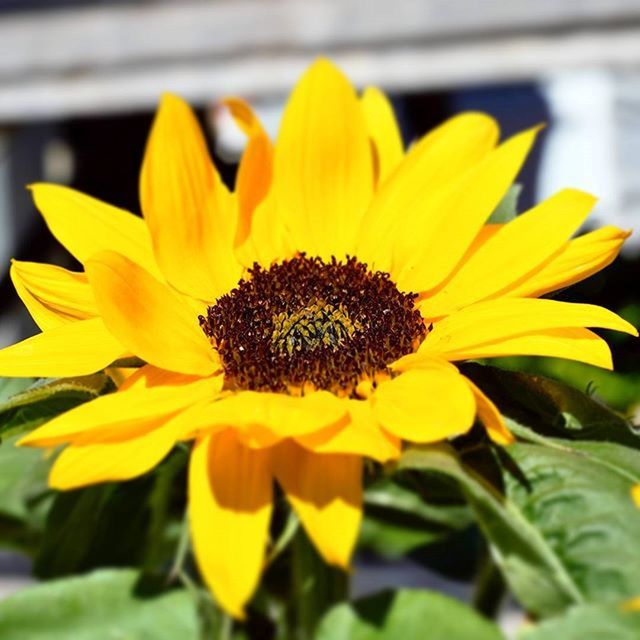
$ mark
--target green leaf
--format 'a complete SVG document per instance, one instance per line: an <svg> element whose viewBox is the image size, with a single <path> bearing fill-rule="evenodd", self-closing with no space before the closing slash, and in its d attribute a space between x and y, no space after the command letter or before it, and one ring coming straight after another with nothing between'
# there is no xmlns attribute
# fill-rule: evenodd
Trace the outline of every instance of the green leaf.
<svg viewBox="0 0 640 640"><path fill-rule="evenodd" d="M547 437L575 440L609 441L640 449L640 438L627 420L587 395L574 388L545 377L503 370L498 368L473 364L463 366L464 373L474 381L496 404L508 421L508 427L520 438L537 440L535 434Z"/></svg>
<svg viewBox="0 0 640 640"><path fill-rule="evenodd" d="M47 477L51 459L43 450L15 447L15 437L5 442L0 447L0 546L17 549L25 553L32 554L37 547L44 524L47 510L51 502L51 493L47 487Z"/></svg>
<svg viewBox="0 0 640 640"><path fill-rule="evenodd" d="M33 429L56 416L84 402L91 400L112 389L112 383L105 374L99 373L82 377L40 381L12 396L0 404L0 437L5 438L24 433Z"/></svg>
<svg viewBox="0 0 640 640"><path fill-rule="evenodd" d="M104 566L118 566L137 565L142 559L147 528L150 522L150 511L148 503L153 487L153 478L147 476L122 484L105 484L55 494L53 505L48 515L41 548L35 560L34 571L39 577L50 578L78 573Z"/></svg>
<svg viewBox="0 0 640 640"><path fill-rule="evenodd" d="M518 202L522 189L522 184L514 184L509 189L503 198L489 218L487 222L490 224L507 223L517 217L518 213L517 208Z"/></svg>
<svg viewBox="0 0 640 640"><path fill-rule="evenodd" d="M16 447L14 438L0 446L0 542L2 546L16 548L28 553L33 553L44 525L46 513L51 501L51 494L47 488L47 478L50 462L46 454L42 450Z"/></svg>
<svg viewBox="0 0 640 640"><path fill-rule="evenodd" d="M415 447L407 449L399 460L399 468L420 470L424 473L449 476L459 482L475 512L478 524L494 550L495 559L512 591L528 610L538 615L549 615L560 612L570 605L582 601L582 596L569 573L548 543L515 505L503 497L489 484L472 470L461 463L452 447L443 444L427 447Z"/></svg>
<svg viewBox="0 0 640 640"><path fill-rule="evenodd" d="M84 576L52 581L22 591L0 602L0 637L7 640L104 640L108 638L128 640L197 640L197 624L192 599L183 591L173 591L157 597L144 599L135 597L134 590L137 573L131 570L104 570Z"/></svg>
<svg viewBox="0 0 640 640"><path fill-rule="evenodd" d="M637 640L640 636L640 611L633 611L625 610L616 604L589 604L571 608L564 616L550 619L539 624L523 630L518 636L518 640Z"/></svg>
<svg viewBox="0 0 640 640"><path fill-rule="evenodd" d="M28 518L31 510L31 504L47 491L47 476L50 465L47 455L43 450L15 446L16 437L3 443L0 449L0 514L22 520Z"/></svg>
<svg viewBox="0 0 640 640"><path fill-rule="evenodd" d="M431 640L500 640L504 638L496 626L460 602L435 592L412 590L400 590L395 592L387 591L349 603L340 604L331 609L322 620L315 636L315 640L389 640L427 638Z"/></svg>
<svg viewBox="0 0 640 640"><path fill-rule="evenodd" d="M35 382L32 378L0 378L0 403L4 403L10 397L26 389Z"/></svg>
<svg viewBox="0 0 640 640"><path fill-rule="evenodd" d="M471 524L473 519L470 511L459 491L455 485L446 487L433 483L429 486L430 492L427 496L419 487L409 487L399 483L397 479L383 478L366 489L365 494L365 516L361 530L359 546L373 550L382 557L393 558L401 556L418 548L440 540L454 532L463 529Z"/></svg>
<svg viewBox="0 0 640 640"><path fill-rule="evenodd" d="M185 450L177 449L152 472L123 483L108 483L57 493L47 518L43 541L35 560L34 571L39 577L52 578L83 572L106 566L144 566L145 570L153 572L164 563L166 570L175 546L177 530L168 526L175 515L169 512L172 502L176 503L176 516L181 519L184 509L183 481L175 481L176 475L185 469L187 458Z"/></svg>
<svg viewBox="0 0 640 640"><path fill-rule="evenodd" d="M640 594L640 512L631 501L630 488L640 480L640 454L619 445L603 443L577 443L569 450L530 444L515 444L508 449L524 478L505 473L506 496L536 529L569 575L584 601L617 601Z"/></svg>
<svg viewBox="0 0 640 640"><path fill-rule="evenodd" d="M541 617L558 614L570 606L586 602L617 601L640 594L640 513L630 498L630 487L640 480L640 455L616 443L589 443L571 443L571 447L556 443L554 447L529 444L516 444L508 447L508 458L503 461L503 478L506 495L502 496L478 474L459 460L452 449L445 446L406 450L400 461L400 468L414 468L455 477L467 493L480 527L492 546L494 557L513 593L527 610Z"/></svg>

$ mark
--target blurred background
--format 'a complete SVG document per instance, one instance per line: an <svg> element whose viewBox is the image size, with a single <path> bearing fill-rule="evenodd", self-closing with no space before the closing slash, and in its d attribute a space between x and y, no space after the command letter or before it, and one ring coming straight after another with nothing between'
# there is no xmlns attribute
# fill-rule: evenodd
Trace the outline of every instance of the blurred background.
<svg viewBox="0 0 640 640"><path fill-rule="evenodd" d="M42 180L65 184L138 213L137 180L144 145L159 95L164 91L178 92L196 106L225 179L231 182L244 139L216 103L222 95L242 95L254 104L271 133L276 133L285 94L308 63L319 53L335 59L359 87L378 85L392 96L407 144L459 110L485 110L499 119L505 136L542 121L548 124L521 177L520 211L564 186L583 188L601 197L590 225L612 224L631 229L640 221L640 1L634 0L375 0L0 0L0 347L36 332L13 290L8 276L9 258L46 261L74 268L73 260L55 243L33 206L25 185ZM640 350L637 341L611 336L618 371L605 373L582 365L543 359L509 360L502 363L552 375L595 394L623 413L634 416L640 399ZM573 287L567 298L604 304L640 325L640 233L628 242L623 259L586 283ZM360 571L359 589L376 586L381 575L369 564ZM422 582L422 573L402 578Z"/></svg>

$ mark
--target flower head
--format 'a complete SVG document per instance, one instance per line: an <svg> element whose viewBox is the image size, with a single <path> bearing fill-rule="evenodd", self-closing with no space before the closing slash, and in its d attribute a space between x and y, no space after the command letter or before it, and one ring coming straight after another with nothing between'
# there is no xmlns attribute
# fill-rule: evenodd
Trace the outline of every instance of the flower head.
<svg viewBox="0 0 640 640"><path fill-rule="evenodd" d="M369 88L360 99L343 74L326 60L319 60L305 73L289 100L275 146L245 103L235 99L226 103L249 138L233 193L226 188L210 160L198 124L186 104L174 96L164 97L148 143L140 180L143 219L61 186L34 185L34 199L53 233L85 267L81 274L51 266L13 262L12 281L43 333L0 352L0 373L8 375L64 376L88 374L132 354L146 363L112 393L65 413L22 439L22 444L37 446L67 445L53 466L50 483L61 489L130 478L150 470L181 440L194 440L189 479L189 509L194 550L204 577L222 606L239 617L258 582L268 538L274 480L280 485L316 546L328 562L347 567L362 517L362 458L383 462L399 457L402 441L430 443L468 432L477 417L497 443L508 443L512 438L494 404L452 364L465 359L520 354L557 356L611 368L607 344L586 326L636 332L629 324L605 308L535 298L583 279L612 262L627 234L610 226L571 240L596 200L577 190L565 189L504 226L486 222L517 175L536 136L537 127L499 143L498 125L487 115L467 112L446 122L404 152L390 105L382 93Z"/></svg>

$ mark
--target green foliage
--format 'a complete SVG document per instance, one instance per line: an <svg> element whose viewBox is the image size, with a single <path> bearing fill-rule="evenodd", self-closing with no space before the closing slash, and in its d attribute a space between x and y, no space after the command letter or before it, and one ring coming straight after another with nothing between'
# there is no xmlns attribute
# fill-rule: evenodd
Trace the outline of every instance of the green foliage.
<svg viewBox="0 0 640 640"><path fill-rule="evenodd" d="M382 557L393 558L399 557L426 545L441 540L452 533L468 527L472 521L472 515L458 488L453 483L432 482L425 488L410 482L410 478L404 479L398 474L395 479L381 478L365 490L365 518L362 525L360 540L360 546L373 550Z"/></svg>
<svg viewBox="0 0 640 640"><path fill-rule="evenodd" d="M329 611L322 621L316 634L315 640L389 640L426 638L433 640L499 640L504 638L495 625L485 619L468 607L453 599L435 592L411 590L400 590L395 592L387 591L350 603L340 604Z"/></svg>
<svg viewBox="0 0 640 640"><path fill-rule="evenodd" d="M618 411L629 413L640 401L640 374L636 371L622 373L618 371L612 371L574 361L552 358L518 356L518 357L501 358L491 362L503 368L513 370L522 370L557 379L569 384L575 388L598 398L609 406Z"/></svg>
<svg viewBox="0 0 640 640"><path fill-rule="evenodd" d="M589 449L562 449L530 444L515 444L508 449L522 477L505 473L507 498L534 529L562 569L564 577L577 595L576 602L615 601L640 594L640 513L631 500L630 490L633 483L640 481L640 456L635 452L635 464L628 464L625 448L619 445L590 445L598 453L589 456ZM525 606L535 601L536 595L523 590L518 595Z"/></svg>
<svg viewBox="0 0 640 640"><path fill-rule="evenodd" d="M533 434L571 440L610 441L634 447L640 447L640 439L628 421L588 395L560 382L540 376L507 371L493 367L467 364L463 370L497 405L502 413L509 421L509 426L517 436L527 439Z"/></svg>
<svg viewBox="0 0 640 640"><path fill-rule="evenodd" d="M454 576L468 578L477 567L480 553L489 550L486 575L496 589L476 592L476 607L491 616L495 612L504 585L537 623L523 630L518 640L638 637L639 614L622 610L619 604L640 594L640 512L631 499L631 487L640 483L640 434L628 420L579 390L550 379L471 363L462 369L496 403L519 442L507 447L495 447L478 425L466 436L436 445L406 448L398 464L372 468L365 491L365 515L358 546L389 560L405 556ZM25 622L27 635L15 636L46 640L68 637L67 619L78 626L72 637L101 639L112 628L126 638L209 637L219 628L230 638L345 640L375 640L408 637L502 639L498 628L468 606L436 593L402 590L382 593L349 604L345 602L345 575L323 563L301 532L282 536L271 550L268 570L245 623L231 625L206 595L191 562L186 534L178 551L178 531L184 515L188 447L181 445L157 469L135 480L56 494L45 487L51 454L12 446L18 436L64 410L113 390L105 375L42 383L25 388L29 381L0 382L0 433L5 441L0 448L0 544L32 553L36 575L49 581L19 596L33 609L60 608L60 616ZM8 637L20 620L22 601L17 596L0 605L0 637ZM112 620L98 608L94 614L81 598L102 587L114 590L103 597L115 613ZM157 632L153 608L161 602L178 609L174 623L187 625L178 630L166 624ZM160 594L178 578L189 586L191 601L180 591L142 600L131 591ZM115 566L136 567L135 571L98 571L81 578L59 580L63 577ZM287 513L282 500L276 509L284 532ZM195 630L196 602L201 630Z"/></svg>
<svg viewBox="0 0 640 640"><path fill-rule="evenodd" d="M426 474L445 475L457 480L466 493L480 527L494 548L496 559L513 591L529 610L539 615L551 615L580 600L580 596L562 564L536 529L513 503L507 501L480 476L461 463L455 451L448 444L428 447L407 449L400 460L399 468L419 470Z"/></svg>
<svg viewBox="0 0 640 640"><path fill-rule="evenodd" d="M38 449L20 448L15 446L16 436L4 442L0 448L0 545L15 548L32 554L35 549L44 525L44 519L52 497L46 485L46 480L50 463L45 451Z"/></svg>
<svg viewBox="0 0 640 640"><path fill-rule="evenodd" d="M518 635L518 640L637 640L640 636L640 611L625 610L622 606L614 604L589 604L571 608L566 615L548 620L524 630Z"/></svg>
<svg viewBox="0 0 640 640"><path fill-rule="evenodd" d="M488 468L486 455L482 465L462 449L462 458L449 446L409 448L400 460L400 468L420 469L424 473L443 474L456 479L466 492L481 529L493 548L495 558L511 590L528 611L543 617L559 614L570 606L588 602L611 602L640 594L640 547L636 542L640 535L640 512L631 501L630 488L640 480L640 457L637 437L627 421L571 387L538 377L512 373L475 365L464 370L496 400L503 414L509 417L509 427L520 437L531 442L515 444L499 455L488 457L494 469Z"/></svg>
<svg viewBox="0 0 640 640"><path fill-rule="evenodd" d="M11 397L23 391L33 384L34 380L30 378L0 378L0 403L3 403Z"/></svg>
<svg viewBox="0 0 640 640"><path fill-rule="evenodd" d="M0 437L5 438L25 433L37 427L56 416L80 404L107 392L113 388L111 381L105 374L99 373L94 375L72 378L39 381L26 388L12 380L3 384L12 392L19 391L0 403ZM4 395L0 387L0 394Z"/></svg>
<svg viewBox="0 0 640 640"><path fill-rule="evenodd" d="M104 640L108 638L130 640L194 640L198 637L195 611L192 600L185 591L175 591L151 598L142 598L135 595L134 589L138 574L132 570L102 570L85 576L56 580L24 590L0 602L0 637L5 640Z"/></svg>
<svg viewBox="0 0 640 640"><path fill-rule="evenodd" d="M140 566L153 571L157 565L169 559L176 541L176 529L167 529L172 517L170 510L175 475L185 467L186 454L179 450L154 472L129 482L104 484L77 490L57 493L48 515L42 543L35 560L35 574L44 579L80 573L103 566Z"/></svg>

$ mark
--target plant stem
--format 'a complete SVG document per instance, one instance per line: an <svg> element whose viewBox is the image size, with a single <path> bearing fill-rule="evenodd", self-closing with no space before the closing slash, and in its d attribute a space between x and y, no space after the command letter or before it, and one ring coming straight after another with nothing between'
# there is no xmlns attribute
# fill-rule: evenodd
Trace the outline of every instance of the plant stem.
<svg viewBox="0 0 640 640"><path fill-rule="evenodd" d="M318 554L303 530L300 528L292 543L292 582L291 607L289 613L290 640L311 640L317 625L327 610L335 604L347 598L349 585L348 574L326 564Z"/></svg>
<svg viewBox="0 0 640 640"><path fill-rule="evenodd" d="M198 634L200 640L232 640L233 620L229 616L218 607L207 590L201 587L181 568L177 572L178 578L193 598L197 609L199 633Z"/></svg>
<svg viewBox="0 0 640 640"><path fill-rule="evenodd" d="M288 517L283 530L271 549L266 558L265 565L268 566L274 562L287 547L297 533L299 526L299 521L294 511L290 509Z"/></svg>
<svg viewBox="0 0 640 640"><path fill-rule="evenodd" d="M186 509L181 527L180 536L172 565L167 578L167 582L170 583L174 581L180 574L182 572L189 549L189 531L188 514Z"/></svg>

